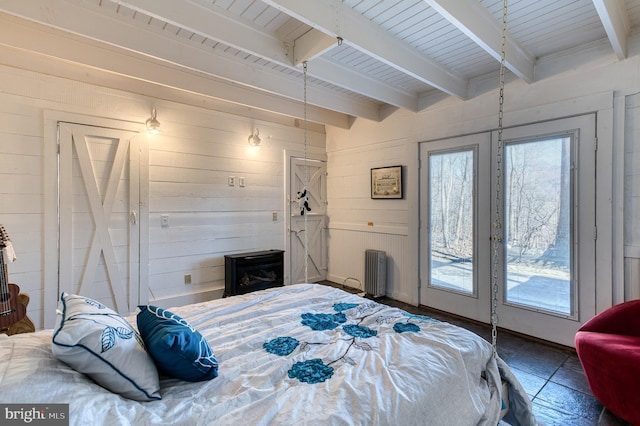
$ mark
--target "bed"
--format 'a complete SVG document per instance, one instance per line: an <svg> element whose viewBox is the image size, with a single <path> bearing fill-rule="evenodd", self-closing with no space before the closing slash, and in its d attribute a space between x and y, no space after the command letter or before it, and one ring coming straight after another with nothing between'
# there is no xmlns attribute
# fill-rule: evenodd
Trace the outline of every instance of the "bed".
<svg viewBox="0 0 640 426"><path fill-rule="evenodd" d="M459 425L536 424L528 397L506 364L498 357L493 357L491 345L470 331L424 316L416 315L328 286L312 284L299 284L170 309L165 312L197 332L215 355L208 354L207 379L193 381L181 380L158 371L156 386L143 402L106 389L53 355L60 328L12 336L0 335L0 403L69 404L69 424L202 425L244 424L249 425ZM127 337L126 326L109 327L111 340L101 337L103 348ZM123 319L138 331L137 316L133 315ZM136 367L135 373L151 377L155 372Z"/></svg>

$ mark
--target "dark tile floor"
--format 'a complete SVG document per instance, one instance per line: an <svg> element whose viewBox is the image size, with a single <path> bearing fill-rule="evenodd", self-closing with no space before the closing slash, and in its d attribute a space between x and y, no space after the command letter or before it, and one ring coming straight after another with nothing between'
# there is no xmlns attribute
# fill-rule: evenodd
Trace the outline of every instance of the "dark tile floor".
<svg viewBox="0 0 640 426"><path fill-rule="evenodd" d="M534 413L538 422L544 426L630 426L601 405L592 394L578 358L573 348L560 346L500 330L497 341L499 355L509 366L531 398ZM422 307L416 307L387 298L380 298L378 302L398 307L412 313L425 315L463 327L488 340L492 339L490 326ZM342 288L342 285L326 281L321 284ZM346 286L345 290L354 292Z"/></svg>

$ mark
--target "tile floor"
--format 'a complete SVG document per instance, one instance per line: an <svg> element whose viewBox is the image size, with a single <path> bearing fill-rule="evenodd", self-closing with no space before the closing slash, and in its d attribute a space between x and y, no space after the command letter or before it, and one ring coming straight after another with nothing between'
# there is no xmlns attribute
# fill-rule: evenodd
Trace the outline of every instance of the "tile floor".
<svg viewBox="0 0 640 426"><path fill-rule="evenodd" d="M504 331L498 331L498 354L510 367L532 399L533 411L539 423L546 426L630 426L601 405L591 393L579 360L574 349L546 343ZM422 307L416 307L387 298L380 298L379 302L398 307L412 313L425 315L469 329L487 340L491 340L491 331L489 326ZM340 284L325 281L324 284L342 288Z"/></svg>

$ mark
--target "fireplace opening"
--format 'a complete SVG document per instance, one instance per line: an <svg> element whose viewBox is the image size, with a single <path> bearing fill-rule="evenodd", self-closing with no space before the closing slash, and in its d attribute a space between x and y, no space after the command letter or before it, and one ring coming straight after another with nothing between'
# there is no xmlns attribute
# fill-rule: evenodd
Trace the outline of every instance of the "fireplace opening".
<svg viewBox="0 0 640 426"><path fill-rule="evenodd" d="M284 285L283 269L283 250L268 250L256 252L242 253L230 255L225 255L225 291L223 297L232 296Z"/></svg>

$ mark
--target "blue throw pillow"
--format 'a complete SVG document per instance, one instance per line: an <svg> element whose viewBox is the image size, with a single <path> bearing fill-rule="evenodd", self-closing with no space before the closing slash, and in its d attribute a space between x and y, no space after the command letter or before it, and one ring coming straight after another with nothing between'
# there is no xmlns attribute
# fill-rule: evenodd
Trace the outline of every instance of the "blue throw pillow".
<svg viewBox="0 0 640 426"><path fill-rule="evenodd" d="M183 380L193 382L209 380L218 376L218 362L206 339L184 319L177 315L158 307L141 305L137 318L138 330L159 371L169 376Z"/></svg>

